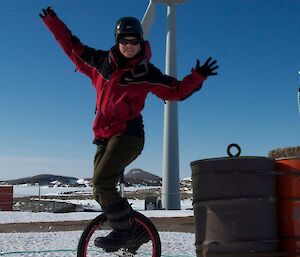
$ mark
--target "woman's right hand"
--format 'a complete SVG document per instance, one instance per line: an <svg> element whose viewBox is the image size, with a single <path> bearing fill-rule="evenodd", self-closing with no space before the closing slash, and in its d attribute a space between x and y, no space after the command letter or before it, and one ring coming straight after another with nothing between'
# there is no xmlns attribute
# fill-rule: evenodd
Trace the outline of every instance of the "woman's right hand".
<svg viewBox="0 0 300 257"><path fill-rule="evenodd" d="M43 19L48 15L52 16L50 17L55 17L56 15L56 14L52 8L53 7L48 6L50 7L45 8L47 9L42 9L42 13L39 14L39 16Z"/></svg>

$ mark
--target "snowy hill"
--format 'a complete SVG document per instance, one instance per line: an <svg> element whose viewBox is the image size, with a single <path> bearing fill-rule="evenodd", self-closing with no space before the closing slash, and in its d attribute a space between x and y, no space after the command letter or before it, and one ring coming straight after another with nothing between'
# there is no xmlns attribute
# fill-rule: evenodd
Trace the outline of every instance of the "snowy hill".
<svg viewBox="0 0 300 257"><path fill-rule="evenodd" d="M91 185L91 178L82 179L82 178L79 179L75 177L62 176L50 174L42 174L34 176L21 178L12 180L2 181L3 184L16 185L26 184L33 185L38 184L42 186L53 186L57 187L62 186L76 186L80 185L84 186ZM141 169L131 169L124 177L126 183L130 185L156 186L161 186L162 179L158 176L152 174Z"/></svg>
<svg viewBox="0 0 300 257"><path fill-rule="evenodd" d="M25 185L23 184L32 185L36 185L54 187L92 187L92 178L79 178L49 174L42 174L39 175L11 180L4 181L0 182L0 184L19 185ZM162 178L141 169L131 169L128 173L124 175L124 179L128 186L162 186ZM180 185L181 183L181 190L186 192L191 191L192 185L191 178L186 178L181 180Z"/></svg>
<svg viewBox="0 0 300 257"><path fill-rule="evenodd" d="M18 179L10 180L5 181L6 184L14 185L25 184L29 184L33 185L37 184L42 185L52 185L56 184L54 182L57 184L66 185L64 184L73 185L77 184L77 182L78 178L72 177L62 176L50 174L41 174L39 175L28 177Z"/></svg>
<svg viewBox="0 0 300 257"><path fill-rule="evenodd" d="M141 169L131 169L126 175L125 173L124 179L127 184L134 185L155 186L161 186L162 178L158 176L152 174Z"/></svg>

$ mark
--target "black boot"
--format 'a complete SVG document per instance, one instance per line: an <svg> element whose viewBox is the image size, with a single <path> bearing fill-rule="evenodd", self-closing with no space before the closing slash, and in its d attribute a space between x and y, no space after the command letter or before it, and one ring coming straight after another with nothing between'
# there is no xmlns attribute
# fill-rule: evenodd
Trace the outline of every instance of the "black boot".
<svg viewBox="0 0 300 257"><path fill-rule="evenodd" d="M135 248L137 244L133 236L132 229L132 224L130 218L132 212L132 208L128 203L127 199L123 198L121 201L114 205L103 208L103 211L107 218L113 230L107 236L103 237L97 237L94 242L95 246L100 247L108 251L116 251L121 248Z"/></svg>

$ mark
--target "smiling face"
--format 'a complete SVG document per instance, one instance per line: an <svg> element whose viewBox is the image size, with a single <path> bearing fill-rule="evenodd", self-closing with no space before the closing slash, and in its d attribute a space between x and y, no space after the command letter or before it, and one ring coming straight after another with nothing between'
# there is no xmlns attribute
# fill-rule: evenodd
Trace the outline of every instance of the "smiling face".
<svg viewBox="0 0 300 257"><path fill-rule="evenodd" d="M141 49L141 47L140 40L135 37L131 36L125 36L127 37L120 38L118 41L119 49L122 55L123 55L127 58L132 58L138 54Z"/></svg>

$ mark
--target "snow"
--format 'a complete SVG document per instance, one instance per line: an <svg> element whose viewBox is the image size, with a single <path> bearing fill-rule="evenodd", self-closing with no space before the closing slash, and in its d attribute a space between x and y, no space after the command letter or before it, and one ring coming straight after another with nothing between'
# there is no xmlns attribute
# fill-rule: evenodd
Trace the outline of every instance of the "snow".
<svg viewBox="0 0 300 257"><path fill-rule="evenodd" d="M17 233L0 233L0 256L40 256L63 257L76 256L76 248L82 231L56 232L39 232ZM99 212L82 212L60 213L52 213L40 212L36 213L30 212L12 211L4 211L0 213L0 224L19 223L51 222L64 221L70 221L91 220L101 213ZM191 233L167 232L160 232L162 247L162 256L169 257L190 257L195 256L195 234ZM21 185L19 186L14 186L14 197L32 196L45 195L60 195L66 192L83 195L87 195L91 193L91 188L87 187L80 187L76 188L68 187L41 187L35 186ZM145 201L128 199L134 209L139 211L148 217L180 217L193 216L192 203L191 199L183 200L181 203L182 210L144 210ZM72 194L65 202L72 202L78 204L92 206L95 210L100 206L93 200L72 200ZM141 188L131 187L133 188L126 188L126 191L133 191ZM98 256L114 256L116 255L102 253ZM107 230L102 232L106 234Z"/></svg>
<svg viewBox="0 0 300 257"><path fill-rule="evenodd" d="M26 184L22 185L14 186L14 197L18 197L31 196L35 197L39 195L39 193L43 196L55 196L67 193L69 199L65 200L61 200L55 199L55 201L67 202L88 207L99 212L85 212L63 213L64 214L42 212L38 213L26 212L21 212L17 211L13 212L2 212L1 215L0 224L15 223L38 222L48 222L80 220L90 220L97 216L101 210L100 205L94 200L89 200L85 199L81 200L76 199L72 199L72 195L87 195L91 194L92 188L84 187L66 187L30 186ZM178 211L166 210L149 210L145 211L145 200L129 199L129 202L134 210L141 211L145 216L152 217L180 217L193 216L192 203L192 199L186 199L181 201L181 206L182 210ZM132 191L140 189L158 188L160 187L126 187L124 191ZM54 200L49 197L49 201Z"/></svg>
<svg viewBox="0 0 300 257"><path fill-rule="evenodd" d="M87 194L91 194L92 192L92 188L90 187L58 187L40 186L40 187L37 185L31 186L27 184L22 184L24 185L17 185L13 187L13 193L14 197L36 196L39 196L39 193L41 196L56 195L61 195L65 193L70 193L70 192L78 195L78 194L82 195Z"/></svg>
<svg viewBox="0 0 300 257"><path fill-rule="evenodd" d="M83 206L90 210L101 211L101 208L99 204L94 200L89 200L85 199L83 200L75 199L61 200L57 199L53 199L49 198L50 199L43 199L43 201L53 201L55 200L57 202L65 202L69 203ZM132 208L136 210L141 211L145 209L145 201L136 199L135 200L131 199L128 199L129 203L131 204ZM185 199L181 201L181 209L184 210L192 209L192 203L191 199ZM38 200L38 198L33 198L34 200Z"/></svg>
<svg viewBox="0 0 300 257"><path fill-rule="evenodd" d="M79 187L55 187L43 186L23 184L21 185L15 185L13 188L13 193L14 197L36 196L62 195L66 194L67 193L73 193L77 195L88 194L92 194L92 187L85 186ZM128 187L125 187L125 192L129 192L146 189L159 189L162 187L156 186L132 186Z"/></svg>
<svg viewBox="0 0 300 257"><path fill-rule="evenodd" d="M25 256L32 257L37 256L54 257L58 256L63 257L75 256L78 242L82 231L73 231L69 232L50 232L6 233L0 233L0 256ZM16 211L14 212L1 212L0 224L14 223L45 222L80 220L90 220L100 214L100 212L94 212L90 213L86 212L78 212L59 214L39 212L41 213L21 212ZM195 249L194 245L195 239L195 234L191 233L167 232L159 232L162 244L162 256L169 257L190 257L195 256ZM151 210L147 211L140 211L148 217L174 217L193 216L193 210ZM107 234L107 230L102 232ZM100 256L105 256L102 252Z"/></svg>
<svg viewBox="0 0 300 257"><path fill-rule="evenodd" d="M49 232L7 233L0 233L0 256L45 256L54 257L58 256L62 257L75 256L77 244L82 231L73 231L69 232ZM4 224L8 223L39 222L70 221L71 220L90 220L101 213L95 212L90 213L84 212L79 212L59 214L49 213L15 212L1 212L0 223ZM195 256L195 234L191 233L167 232L159 232L162 244L162 256L171 257L190 257ZM163 211L165 210L153 210L149 211L140 211L145 215L149 217L174 217L193 216L193 211L191 210ZM107 230L102 232L106 234Z"/></svg>
<svg viewBox="0 0 300 257"><path fill-rule="evenodd" d="M19 212L17 211L13 212L9 211L5 211L1 213L0 224L19 223L42 222L72 221L89 220L94 218L100 214L100 212L82 212L60 213L52 213L40 212L36 213L30 212ZM179 210L181 211L173 210L148 210L146 211L139 211L143 214L148 217L184 217L193 216L193 210Z"/></svg>
<svg viewBox="0 0 300 257"><path fill-rule="evenodd" d="M62 257L75 256L77 244L82 231L73 231L69 232L50 232L6 233L0 233L0 256L41 256ZM14 212L1 212L0 224L14 223L47 222L79 220L90 220L100 214L100 212L94 212L90 213L84 212L77 212L61 214L47 213L39 212L41 213L21 212L16 211ZM171 257L190 257L195 256L195 249L194 245L195 239L195 234L191 233L167 232L159 232L162 244L162 256ZM140 211L148 217L174 217L193 216L193 210L175 210L171 211L159 210L151 210L149 211ZM106 234L107 230L102 232Z"/></svg>
<svg viewBox="0 0 300 257"><path fill-rule="evenodd" d="M33 233L0 233L0 238L1 242L0 249L0 256L20 256L33 257L37 256L54 257L63 257L76 256L76 250L79 239L82 232L80 231L73 231L69 232L55 232ZM194 248L195 235L191 233L163 232L159 232L162 244L162 256L169 257L190 257L195 256L195 246ZM108 256L116 256L111 254L105 254ZM108 231L103 231L104 236ZM102 252L99 256L105 256Z"/></svg>
<svg viewBox="0 0 300 257"><path fill-rule="evenodd" d="M33 212L9 211L1 212L0 224L17 223L40 222L72 221L91 220L101 213L99 212L79 212L61 213ZM136 200L128 199L129 203L132 205L133 209L139 211L148 217L184 217L193 216L194 214L193 210L191 210L192 205L192 201L190 199L182 200L181 205L182 210L144 210L144 200ZM100 208L97 202L93 200L66 200L64 201L78 204L82 204L86 206L90 206L94 209Z"/></svg>

